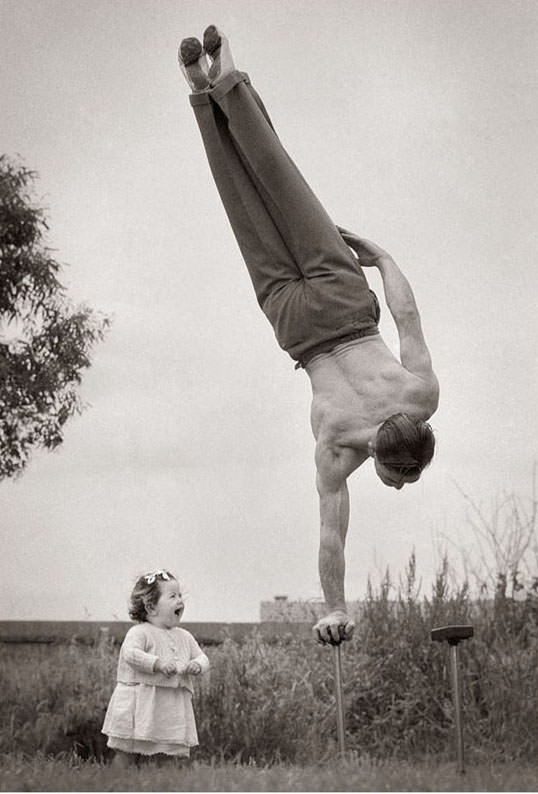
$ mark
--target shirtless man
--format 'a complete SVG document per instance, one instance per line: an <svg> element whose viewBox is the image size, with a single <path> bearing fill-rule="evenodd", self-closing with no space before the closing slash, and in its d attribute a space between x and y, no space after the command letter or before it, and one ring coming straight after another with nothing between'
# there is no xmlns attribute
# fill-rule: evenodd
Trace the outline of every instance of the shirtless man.
<svg viewBox="0 0 538 794"><path fill-rule="evenodd" d="M213 176L251 278L258 302L273 327L278 343L309 376L313 392L311 423L316 442L315 457L321 528L319 559L320 578L329 613L314 626L314 636L320 643L337 643L350 638L355 624L347 615L344 588L344 549L349 520L348 477L370 457L383 484L396 489L417 481L433 455L435 441L427 420L437 409L439 391L411 287L391 256L375 244L335 226L280 143L265 108L245 73L236 71L226 37L213 25L205 29L203 45L194 37L182 40L179 52L180 66L192 90L190 98ZM381 275L386 301L399 333L400 360L394 357L378 333L379 305L363 274L364 267L377 267Z"/></svg>

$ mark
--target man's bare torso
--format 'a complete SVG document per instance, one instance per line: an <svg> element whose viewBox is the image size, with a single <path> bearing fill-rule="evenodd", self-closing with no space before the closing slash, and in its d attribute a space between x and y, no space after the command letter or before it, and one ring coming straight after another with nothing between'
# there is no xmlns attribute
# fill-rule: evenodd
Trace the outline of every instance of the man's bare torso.
<svg viewBox="0 0 538 794"><path fill-rule="evenodd" d="M362 338L337 346L332 352L316 356L306 367L312 386L311 426L317 443L316 454L317 463L334 468L338 479L347 477L369 456L368 441L382 422L394 413L405 413L424 420L428 419L437 408L437 381L423 379L405 369L389 349L379 334Z"/></svg>

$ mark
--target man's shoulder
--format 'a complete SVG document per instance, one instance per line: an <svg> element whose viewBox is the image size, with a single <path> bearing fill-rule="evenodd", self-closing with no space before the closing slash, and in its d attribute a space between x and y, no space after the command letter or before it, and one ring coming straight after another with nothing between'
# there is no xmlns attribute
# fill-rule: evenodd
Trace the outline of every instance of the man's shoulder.
<svg viewBox="0 0 538 794"><path fill-rule="evenodd" d="M352 473L361 466L368 457L367 442L358 437L347 439L339 439L336 433L322 432L319 436L316 443L315 460L317 474L318 490L322 489L333 490L341 486Z"/></svg>
<svg viewBox="0 0 538 794"><path fill-rule="evenodd" d="M425 421L431 417L436 411L438 406L440 389L438 380L432 369L423 375L417 375L409 372L409 378L408 399L412 405L414 410L413 412L418 415Z"/></svg>

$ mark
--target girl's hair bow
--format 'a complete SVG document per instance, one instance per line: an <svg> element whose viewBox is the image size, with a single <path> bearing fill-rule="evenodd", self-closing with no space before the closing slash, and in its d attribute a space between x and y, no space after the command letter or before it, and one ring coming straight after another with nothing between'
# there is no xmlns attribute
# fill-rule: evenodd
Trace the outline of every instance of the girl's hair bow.
<svg viewBox="0 0 538 794"><path fill-rule="evenodd" d="M162 578L164 580L170 580L170 576L164 569L160 569L146 574L143 577L147 583L147 584L151 584L155 582L158 577Z"/></svg>

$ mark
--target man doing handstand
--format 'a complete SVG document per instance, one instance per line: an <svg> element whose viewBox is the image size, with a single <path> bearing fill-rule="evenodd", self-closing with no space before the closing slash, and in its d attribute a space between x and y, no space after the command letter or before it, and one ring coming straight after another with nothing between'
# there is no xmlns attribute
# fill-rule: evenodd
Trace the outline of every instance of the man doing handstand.
<svg viewBox="0 0 538 794"><path fill-rule="evenodd" d="M308 373L312 388L311 425L316 442L315 455L320 512L319 574L329 613L313 627L319 642L339 642L350 637L355 626L346 612L344 589L344 548L349 519L348 477L370 457L383 484L396 489L417 481L433 456L435 441L428 419L437 409L439 391L411 286L389 254L375 244L335 226L280 143L268 115L247 74L235 69L227 38L213 25L204 32L203 43L192 37L181 41L179 63L192 91L190 99L218 191L249 272L260 307L272 325L279 345ZM381 275L385 298L399 334L400 361L392 354L378 332L379 305L364 276L363 267L377 267Z"/></svg>

